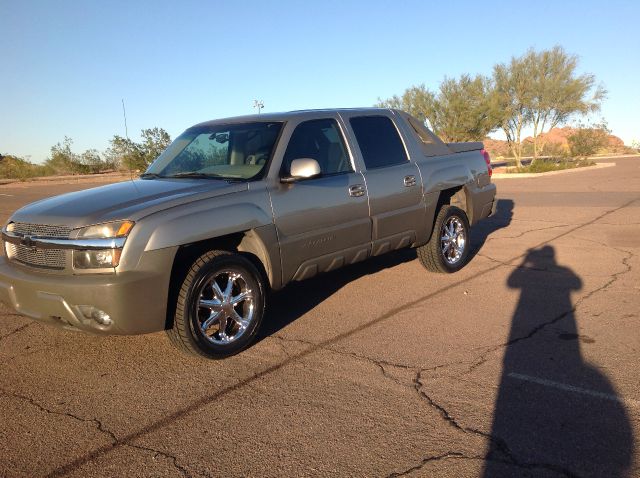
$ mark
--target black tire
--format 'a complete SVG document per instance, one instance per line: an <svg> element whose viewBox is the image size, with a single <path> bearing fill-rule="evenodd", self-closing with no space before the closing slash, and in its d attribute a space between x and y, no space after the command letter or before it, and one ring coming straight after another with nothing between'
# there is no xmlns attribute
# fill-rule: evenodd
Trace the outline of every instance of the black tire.
<svg viewBox="0 0 640 478"><path fill-rule="evenodd" d="M214 250L201 255L191 266L182 282L177 299L173 328L166 331L172 344L182 351L212 359L220 359L236 354L248 346L255 338L258 332L264 315L265 303L264 285L261 275L253 264L243 256L225 251Z"/></svg>
<svg viewBox="0 0 640 478"><path fill-rule="evenodd" d="M443 273L452 273L461 269L466 263L469 255L470 241L469 234L470 226L465 212L461 209L455 206L449 205L443 205L440 209L436 217L430 240L425 244L417 248L417 255L422 265L428 270L432 272ZM443 242L443 237L447 235L444 228L452 224L454 224L457 235L455 240L451 242L446 252L442 251L447 246ZM452 249L453 243L456 246ZM460 226L460 231L458 231L458 226ZM446 231L450 231L449 226ZM460 246L461 251L457 251Z"/></svg>

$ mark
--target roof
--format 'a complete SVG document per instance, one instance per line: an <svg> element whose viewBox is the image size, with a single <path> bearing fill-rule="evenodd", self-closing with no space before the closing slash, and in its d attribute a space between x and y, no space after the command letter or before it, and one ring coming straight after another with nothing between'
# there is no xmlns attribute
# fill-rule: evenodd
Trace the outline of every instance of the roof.
<svg viewBox="0 0 640 478"><path fill-rule="evenodd" d="M294 118L304 118L313 119L323 114L345 112L360 112L369 114L377 112L387 112L391 110L387 108L363 107L361 108L337 108L317 109L297 110L285 112L267 113L230 117L212 120L203 122L196 125L197 127L221 124L252 122L285 121Z"/></svg>

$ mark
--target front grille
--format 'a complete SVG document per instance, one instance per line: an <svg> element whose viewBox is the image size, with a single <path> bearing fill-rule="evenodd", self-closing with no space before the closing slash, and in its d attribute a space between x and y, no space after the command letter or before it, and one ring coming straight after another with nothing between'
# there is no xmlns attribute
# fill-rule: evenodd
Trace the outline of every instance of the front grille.
<svg viewBox="0 0 640 478"><path fill-rule="evenodd" d="M70 227L66 226L20 223L16 222L14 225L14 232L24 235L57 238L68 238L72 230Z"/></svg>
<svg viewBox="0 0 640 478"><path fill-rule="evenodd" d="M42 268L61 270L66 267L66 251L59 249L38 249L30 248L22 245L8 244L7 243L9 258L13 260L30 266ZM68 238L72 230L70 227L64 226L47 225L20 223L15 223L14 232L25 235L55 238Z"/></svg>

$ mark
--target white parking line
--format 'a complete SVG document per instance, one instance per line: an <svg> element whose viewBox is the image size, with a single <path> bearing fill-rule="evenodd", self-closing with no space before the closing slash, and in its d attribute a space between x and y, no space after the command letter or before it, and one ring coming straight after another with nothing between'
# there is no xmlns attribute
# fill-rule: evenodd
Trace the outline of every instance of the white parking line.
<svg viewBox="0 0 640 478"><path fill-rule="evenodd" d="M11 197L14 195L8 194L4 194L0 193L0 196L6 196Z"/></svg>
<svg viewBox="0 0 640 478"><path fill-rule="evenodd" d="M640 401L633 399L619 397L615 395L605 393L578 387L561 383L539 378L512 372L507 375L508 377L533 383L562 390L586 395L617 402L636 407L640 405Z"/></svg>

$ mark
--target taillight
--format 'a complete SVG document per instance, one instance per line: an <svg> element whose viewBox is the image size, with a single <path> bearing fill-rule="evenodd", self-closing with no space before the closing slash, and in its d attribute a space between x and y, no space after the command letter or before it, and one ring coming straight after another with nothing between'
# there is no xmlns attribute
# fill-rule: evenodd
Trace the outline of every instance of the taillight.
<svg viewBox="0 0 640 478"><path fill-rule="evenodd" d="M482 149L481 152L485 160L485 162L487 166L487 170L490 177L492 176L492 169L490 160L490 156L489 154L486 150Z"/></svg>

